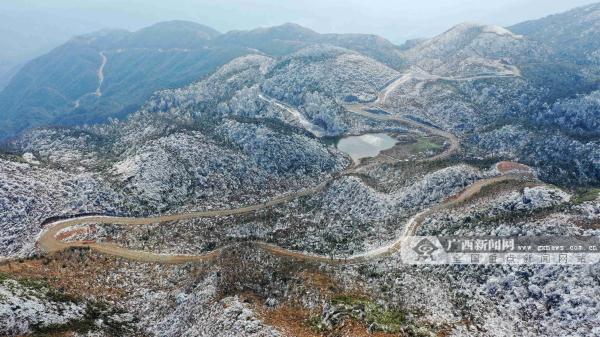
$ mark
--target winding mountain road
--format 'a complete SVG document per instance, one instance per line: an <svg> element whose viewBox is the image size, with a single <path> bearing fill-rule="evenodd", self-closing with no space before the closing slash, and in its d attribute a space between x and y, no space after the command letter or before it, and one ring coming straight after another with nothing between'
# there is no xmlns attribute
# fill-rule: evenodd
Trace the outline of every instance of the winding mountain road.
<svg viewBox="0 0 600 337"><path fill-rule="evenodd" d="M119 54L128 51L153 51L161 53L171 52L186 53L191 52L191 49L175 48L164 49L160 48L129 48L127 49L123 49L103 50L98 53L101 58L101 62L96 72L98 80L98 84L96 89L94 92L90 92L83 95L73 102L73 109L78 109L81 105L81 101L84 97L91 96L101 97L103 95L102 91L102 87L105 79L105 74L104 72L108 59L107 53L111 52Z"/></svg>
<svg viewBox="0 0 600 337"><path fill-rule="evenodd" d="M353 113L367 118L384 121L393 121L401 123L413 128L421 129L431 134L446 138L450 145L441 153L426 159L428 161L432 161L446 159L459 150L460 146L460 142L458 138L451 133L435 127L414 120L401 115L393 114L386 112L389 95L397 89L401 85L406 83L411 80L417 80L417 91L423 85L428 82L441 80L452 81L464 81L495 78L502 78L517 77L521 76L519 69L513 66L508 73L494 74L487 74L459 77L447 77L431 74L420 68L416 67L412 70L402 75L393 81L387 84L379 93L376 100L368 103L352 104L348 104L344 105L346 110ZM370 111L378 111L383 113L375 113Z"/></svg>
<svg viewBox="0 0 600 337"><path fill-rule="evenodd" d="M68 248L88 248L98 252L131 260L146 262L154 262L174 264L190 262L212 260L219 256L221 251L228 249L231 245L224 246L204 254L196 255L172 254L162 254L126 248L112 243L77 241L67 242L57 239L57 234L64 229L77 225L99 224L144 225L195 218L212 217L241 214L255 211L291 201L295 198L309 195L323 189L327 184L324 183L314 188L305 190L273 199L265 203L241 208L211 211L184 213L164 216L139 218L106 216L85 216L56 221L48 225L39 238L38 243L40 249L48 253L52 253L64 250ZM401 235L389 244L358 254L344 258L313 254L290 250L266 242L252 241L250 242L277 256L283 256L308 261L332 264L354 264L391 256L398 252L405 237L413 235L426 217L444 209L465 201L480 192L483 187L509 180L520 180L528 177L527 174L512 173L477 181L455 196L442 203L420 212L409 219L405 225Z"/></svg>
<svg viewBox="0 0 600 337"><path fill-rule="evenodd" d="M231 246L224 246L204 254L194 255L172 254L162 254L126 248L112 243L81 241L66 242L57 238L58 233L75 225L112 224L136 226L191 219L234 215L252 212L288 202L300 197L312 195L321 191L334 179L342 175L353 173L355 168L351 168L314 187L276 197L264 203L232 209L191 212L152 217L81 216L52 222L47 224L37 241L39 249L48 253L53 253L74 247L91 249L98 252L136 261L167 263L173 264L216 259L223 250ZM400 249L404 237L413 235L426 217L470 198L480 192L483 187L507 180L517 180L530 177L528 172L508 172L496 177L480 180L465 188L462 192L442 203L422 211L408 220L399 236L389 244L358 254L344 258L313 254L290 250L265 242L253 241L252 243L273 254L308 261L336 264L353 264L395 255ZM448 132L399 115L374 113L367 111L372 109L383 110L379 107L385 104L389 93L408 79L403 76L389 84L379 95L375 102L368 104L354 104L345 106L347 110L364 117L378 120L399 122L447 139L449 146L440 154L424 159L424 161L429 161L445 159L458 151L460 143L457 137ZM267 96L259 97L274 104ZM283 109L291 109L282 104ZM104 56L103 65L107 61Z"/></svg>
<svg viewBox="0 0 600 337"><path fill-rule="evenodd" d="M104 69L106 65L108 60L106 55L104 51L102 51L98 54L100 55L102 60L99 68L97 72L98 82L98 86L95 92L96 97L101 97L102 95L101 88L104 81Z"/></svg>
<svg viewBox="0 0 600 337"><path fill-rule="evenodd" d="M164 262L165 258L176 262L182 260L189 261L205 259L204 255L197 257L182 255L165 255L133 250L106 243L65 242L56 238L57 234L63 230L76 225L95 224L140 225L144 225L200 218L225 216L241 214L252 212L292 201L297 198L314 194L324 189L329 181L326 181L314 187L277 197L264 203L232 209L190 212L152 217L128 217L106 216L84 216L55 221L47 225L45 230L41 234L38 240L38 245L41 250L48 252L54 252L63 250L70 247L88 247L107 254L119 256L136 260Z"/></svg>

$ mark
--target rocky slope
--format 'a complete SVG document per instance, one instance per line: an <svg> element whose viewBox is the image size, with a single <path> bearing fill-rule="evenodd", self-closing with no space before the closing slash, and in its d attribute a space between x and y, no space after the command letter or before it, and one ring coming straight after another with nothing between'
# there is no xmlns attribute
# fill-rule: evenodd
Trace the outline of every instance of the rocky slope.
<svg viewBox="0 0 600 337"><path fill-rule="evenodd" d="M111 189L107 181L95 174L86 172L75 173L43 167L36 163L31 164L24 161L20 162L13 160L0 159L0 175L2 188L0 192L0 207L2 214L0 221L0 240L2 248L0 254L6 256L24 256L32 253L37 235L41 230L41 223L50 216L54 216L70 214L102 212L113 213L120 207L120 196Z"/></svg>
<svg viewBox="0 0 600 337"><path fill-rule="evenodd" d="M38 280L25 278L15 279L0 273L0 332L10 336L53 333L59 331L75 331L83 334L95 330L103 331L108 334L130 334L134 332L133 323L133 316L119 309L109 307L104 303L97 302L77 296L73 296L56 289L46 282Z"/></svg>
<svg viewBox="0 0 600 337"><path fill-rule="evenodd" d="M597 162L597 139L594 126L597 83L593 78L584 74L586 68L579 66L575 58L564 58L557 63L556 51L560 46L546 43L545 39L531 35L514 33L504 28L470 24L461 24L438 36L415 44L403 52L413 66L386 91L384 105L388 110L396 113L411 114L462 134L469 144L464 147L467 154L474 157L507 158L542 167L543 178L562 185L597 183L599 168ZM587 13L586 20L594 21L593 6L578 9L572 13ZM574 42L587 39L573 27L570 37ZM572 17L567 13L559 16L569 22ZM546 19L542 19L533 25L545 26ZM591 25L587 34L593 34L595 25ZM558 63L563 70L553 69Z"/></svg>

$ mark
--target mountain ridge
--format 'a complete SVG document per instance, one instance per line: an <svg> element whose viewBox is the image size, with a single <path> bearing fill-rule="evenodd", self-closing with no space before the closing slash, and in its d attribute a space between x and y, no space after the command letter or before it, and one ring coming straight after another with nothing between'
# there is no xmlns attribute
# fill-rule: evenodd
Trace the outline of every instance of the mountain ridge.
<svg viewBox="0 0 600 337"><path fill-rule="evenodd" d="M13 78L4 90L0 92L0 139L13 135L27 128L46 125L69 125L101 122L110 117L122 118L137 108L157 90L181 87L201 79L236 57L257 52L275 56L283 56L312 44L321 43L337 45L358 51L397 67L402 64L395 45L382 38L369 35L354 34L348 36L332 34L320 34L299 25L290 23L279 26L221 33L209 27L189 21L171 21L156 24L133 32L122 30L104 30L75 37L48 53L26 64ZM99 70L103 70L103 81L99 84ZM94 95L101 86L102 96ZM108 59L104 68L104 56ZM66 74L58 77L57 72Z"/></svg>
<svg viewBox="0 0 600 337"><path fill-rule="evenodd" d="M495 73L516 74L549 91L546 100L550 103L554 100L592 91L600 81L600 71L593 67L576 68L581 58L594 65L595 50L562 55L555 51L556 47L534 32L518 27L541 25L549 18L542 18L506 28L490 25L465 22L454 26L435 37L413 41L403 46L397 46L380 36L367 34L321 34L303 26L292 23L246 30L236 30L223 33L196 22L178 20L163 22L132 32L124 30L105 30L79 36L43 56L28 63L0 93L0 139L11 136L29 127L48 125L71 125L102 122L112 117L121 118L136 110L156 91L182 87L206 77L221 66L237 57L250 54L261 54L274 57L284 57L312 45L330 45L355 51L397 70L405 71L416 66L436 76L465 77ZM552 22L565 17L572 21L583 13L599 24L596 14L599 3L549 17ZM584 27L574 22L572 34L580 32ZM587 35L595 37L593 31ZM552 76L553 72L562 75Z"/></svg>
<svg viewBox="0 0 600 337"><path fill-rule="evenodd" d="M193 24L174 22L139 33L107 31L79 38L26 68L21 80L26 90L14 92L37 99L34 112L64 126L29 128L0 147L0 259L0 314L0 335L73 334L107 336L385 336L597 336L600 313L600 267L595 259L560 262L563 250L547 251L554 238L600 238L600 86L594 86L596 65L580 61L594 49L578 40L582 24L563 32L575 49L563 52L541 37L494 26L462 23L435 37L397 47L377 36L320 34L292 24L222 35ZM462 238L466 254L445 257L446 249L433 237ZM519 255L518 240L538 237L542 246ZM377 151L356 155L361 145L342 145L353 140L376 146ZM118 111L124 118L83 125L83 118L114 117ZM430 257L418 252L422 242L428 242ZM480 249L501 243L487 257ZM183 38L157 45L165 36ZM53 85L43 87L28 77Z"/></svg>

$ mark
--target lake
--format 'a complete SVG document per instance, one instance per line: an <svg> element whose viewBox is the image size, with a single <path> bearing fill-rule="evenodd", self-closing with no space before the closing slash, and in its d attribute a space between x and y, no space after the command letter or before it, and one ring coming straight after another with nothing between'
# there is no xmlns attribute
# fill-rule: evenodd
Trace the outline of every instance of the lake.
<svg viewBox="0 0 600 337"><path fill-rule="evenodd" d="M358 163L362 158L375 157L382 151L392 148L397 142L397 140L384 133L373 133L371 134L366 134L358 136L350 136L342 138L337 142L336 147L341 151L348 154L353 159L355 163Z"/></svg>

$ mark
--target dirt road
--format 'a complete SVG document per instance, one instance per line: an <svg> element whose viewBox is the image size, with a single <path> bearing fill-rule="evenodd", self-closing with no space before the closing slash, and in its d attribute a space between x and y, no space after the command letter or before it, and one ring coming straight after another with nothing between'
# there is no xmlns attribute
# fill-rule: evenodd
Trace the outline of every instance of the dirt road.
<svg viewBox="0 0 600 337"><path fill-rule="evenodd" d="M384 114L378 114L367 111L367 109L373 109L370 105L358 104L344 106L348 111L367 118L385 121L395 121L406 125L410 127L423 130L431 134L443 137L448 141L449 145L443 152L431 157L424 159L426 161L432 161L446 159L458 151L460 146L460 142L458 138L452 134L443 130L436 128L405 117L400 115Z"/></svg>
<svg viewBox="0 0 600 337"><path fill-rule="evenodd" d="M102 96L101 88L104 81L104 69L108 60L106 56L104 51L103 51L98 54L100 55L102 60L99 68L97 72L98 82L98 86L94 94L98 97Z"/></svg>
<svg viewBox="0 0 600 337"><path fill-rule="evenodd" d="M173 264L206 260L211 260L219 256L220 252L228 248L228 245L204 254L196 255L161 254L130 249L109 243L84 242L80 241L66 242L57 239L56 235L62 230L76 225L95 224L117 224L134 226L205 217L212 217L248 213L290 201L295 198L312 194L324 188L325 183L314 188L276 198L266 203L234 209L176 214L166 216L139 218L135 218L104 216L85 216L65 220L61 220L48 224L38 240L39 248L48 253L52 253L73 247L82 248L89 248L98 252L137 261L167 263ZM464 201L479 193L483 187L503 181L524 179L522 174L508 174L502 176L481 180L469 186L459 194L445 202L423 211L415 215L407 222L401 235L390 244L346 258L334 258L330 256L312 254L290 250L271 244L263 242L251 242L275 255L316 262L335 264L354 264L393 255L400 250L402 239L406 236L413 235L426 217L438 211Z"/></svg>
<svg viewBox="0 0 600 337"><path fill-rule="evenodd" d="M113 224L137 226L198 218L225 216L248 213L289 202L299 197L312 195L324 189L336 176L314 187L277 197L264 203L233 209L193 212L151 217L82 216L64 220L60 220L47 224L45 229L40 235L38 242L39 248L43 251L51 253L63 250L71 247L88 248L106 254L143 262L176 263L181 263L215 259L228 245L204 254L196 255L159 254L150 252L130 249L109 243L89 242L65 242L56 238L60 231L76 225ZM436 212L466 200L480 192L483 187L503 181L523 178L523 174L508 173L497 177L481 180L469 186L459 194L445 202L425 210L415 215L407 222L398 238L386 245L346 258L337 258L289 250L275 245L263 242L252 242L275 255L310 261L335 264L357 263L393 255L399 251L403 237L413 235L426 217ZM396 87L408 79L403 76L389 84L374 103L346 105L347 110L367 118L388 121L395 121L447 139L449 144L443 152L423 160L429 161L438 160L447 158L458 151L460 144L459 139L451 133L399 115L387 114L378 114L367 110L372 109L377 109L381 110L380 105L384 105L389 93ZM100 83L97 94L101 95L100 88L103 78L103 70L107 58L101 53L104 61L98 72ZM353 167L341 173L343 175L353 172Z"/></svg>
<svg viewBox="0 0 600 337"><path fill-rule="evenodd" d="M289 114L294 117L303 128L310 132L317 137L321 137L325 134L325 130L309 121L302 113L295 108L277 100L263 93L262 93L257 96L261 99L276 106L281 109L288 111Z"/></svg>

